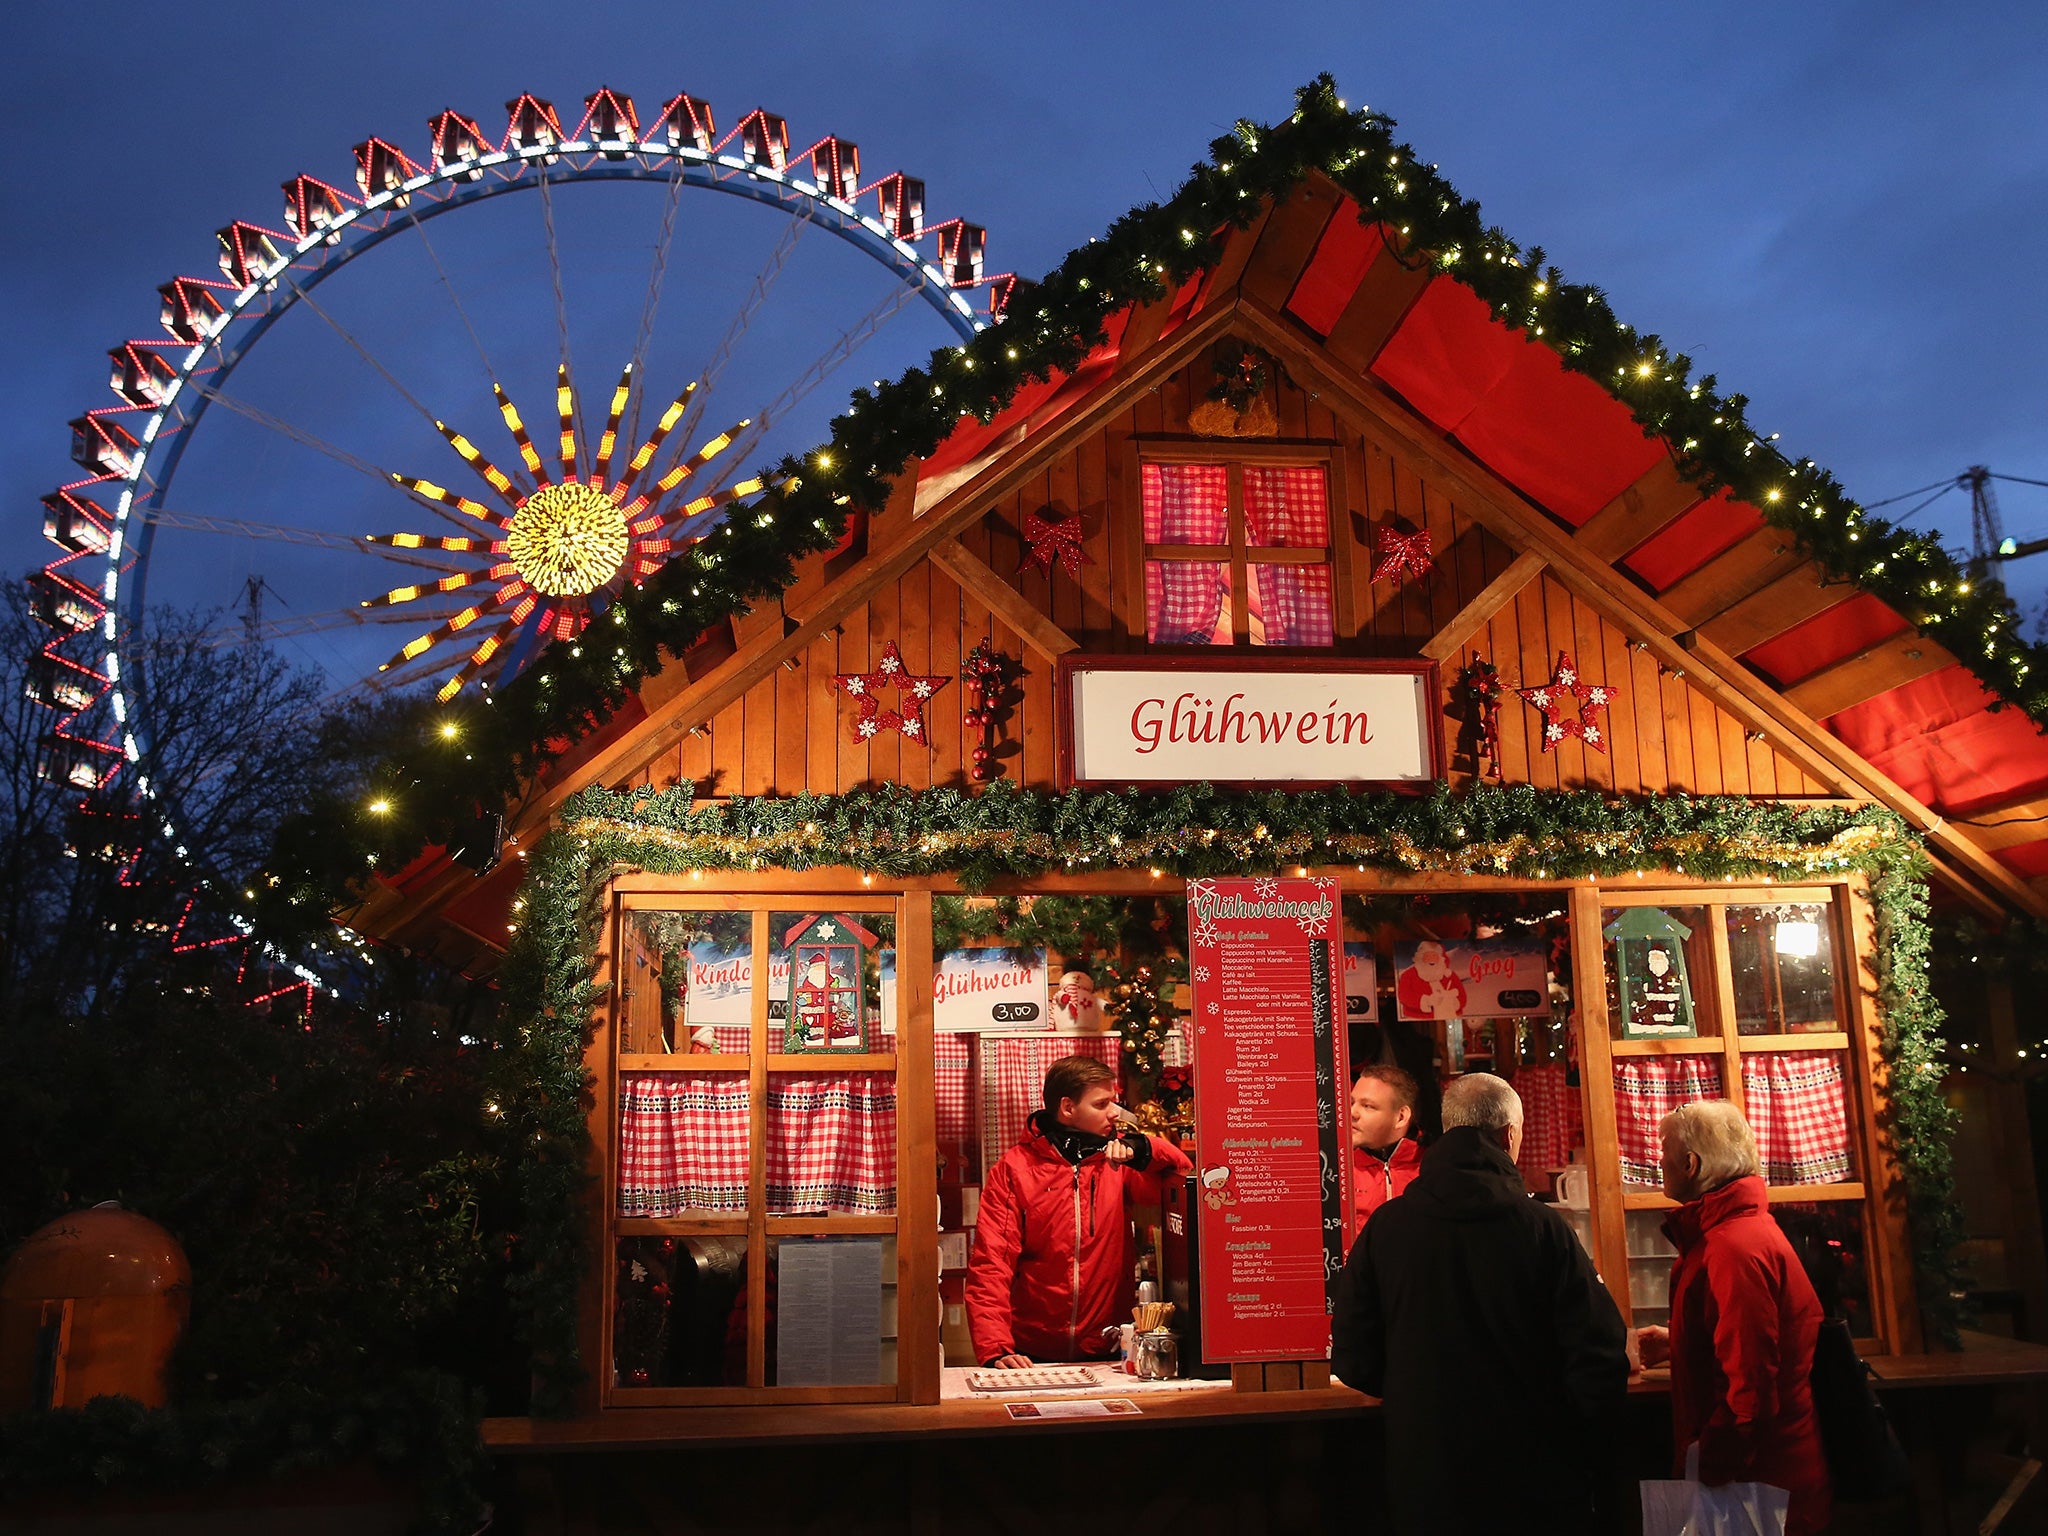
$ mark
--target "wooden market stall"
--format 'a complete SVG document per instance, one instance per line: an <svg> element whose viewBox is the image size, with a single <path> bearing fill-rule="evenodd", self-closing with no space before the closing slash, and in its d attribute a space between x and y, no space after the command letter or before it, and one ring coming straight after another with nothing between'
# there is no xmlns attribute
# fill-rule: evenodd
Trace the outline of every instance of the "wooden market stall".
<svg viewBox="0 0 2048 1536"><path fill-rule="evenodd" d="M1662 1317L1655 1128L1664 1110L1698 1095L1741 1104L1759 1129L1772 1201L1850 1314L1867 1354L1916 1355L1927 1347L1887 1046L1884 883L1911 835L1949 896L1988 916L2047 912L2048 844L2025 829L2048 789L2048 750L2021 710L1990 711L1995 695L1922 627L1923 616L1827 573L1788 535L1774 509L1706 489L1612 389L1568 369L1533 327L1509 324L1442 259L1405 257L1357 201L1317 172L1224 231L1220 255L1159 298L1114 310L1105 342L985 423L968 416L774 596L707 632L535 787L509 831L515 857L479 878L426 860L387 884L356 920L364 930L486 964L521 922L520 880L550 830L601 858L577 1339L586 1370L569 1425L498 1425L497 1444L608 1444L987 1432L994 1410L945 1392L959 1334L959 1274L981 1171L1014 1135L1051 1055L1079 1047L1116 1060L1129 991L1106 997L1109 1032L944 1029L934 979L948 950L1001 945L988 911L1121 902L1164 932L1158 948L1040 939L1040 988L1095 959L1128 986L1137 961L1178 944L1164 915L1183 902L1189 850L1207 870L1335 879L1347 938L1380 973L1416 942L1463 942L1517 924L1548 956L1548 996L1516 1016L1413 1027L1440 1075L1483 1068L1517 1080L1532 1117L1524 1171L1539 1196L1563 1195L1619 1304L1638 1323ZM1246 777L1297 793L1270 802L1233 789L1163 838L1137 805L1219 775L1204 765L1246 739L1200 682L1221 665L1267 679L1413 679L1425 704L1410 805L1453 809L1431 822L1333 823L1319 836L1287 806L1319 807L1344 774L1279 766ZM1225 1388L1180 1394L1146 1412L1169 1418L1356 1411L1323 1364L1234 1362ZM1127 675L1158 693L1143 792L1092 777L1076 678ZM959 804L1076 784L1122 808L1067 833L1018 812L1037 872L1006 873L967 856L998 836ZM1162 1077L1184 1059L1171 987L1139 988L1149 1054L1120 1063L1132 1098L1202 1143ZM870 1331L852 1377L784 1348L792 1291L812 1305L860 1294L839 1327ZM1341 710L1288 751L1349 747ZM1403 1011L1395 987L1377 997L1391 1035Z"/></svg>

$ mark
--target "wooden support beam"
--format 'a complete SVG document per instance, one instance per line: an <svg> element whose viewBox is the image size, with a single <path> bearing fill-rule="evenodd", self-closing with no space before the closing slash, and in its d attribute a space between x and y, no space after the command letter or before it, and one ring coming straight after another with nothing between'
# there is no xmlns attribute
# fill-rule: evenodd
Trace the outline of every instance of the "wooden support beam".
<svg viewBox="0 0 2048 1536"><path fill-rule="evenodd" d="M1658 603L1694 628L1736 604L1766 584L1805 566L1806 560L1793 548L1789 535L1768 526L1758 530L1658 594Z"/></svg>
<svg viewBox="0 0 2048 1536"><path fill-rule="evenodd" d="M1346 198L1334 183L1319 175L1306 178L1276 210L1263 230L1244 272L1239 291L1242 296L1253 297L1276 311L1281 310L1311 259L1325 229Z"/></svg>
<svg viewBox="0 0 2048 1536"><path fill-rule="evenodd" d="M1128 319L1119 340L1118 356L1114 372L1120 378L1132 367L1158 339L1170 315L1174 294L1170 291L1157 301L1135 307Z"/></svg>
<svg viewBox="0 0 2048 1536"><path fill-rule="evenodd" d="M2048 837L2048 795L2037 794L1972 811L1968 816L1955 818L1955 824L1969 829L1974 840L1989 848L2002 849L2040 841ZM2044 1326L2048 1326L2048 1315L2043 1315Z"/></svg>
<svg viewBox="0 0 2048 1536"><path fill-rule="evenodd" d="M1702 501L1700 490L1684 478L1668 451L1646 472L1576 530L1572 541L1591 555L1612 564L1627 555Z"/></svg>
<svg viewBox="0 0 2048 1536"><path fill-rule="evenodd" d="M1700 633L1736 656L1851 598L1859 589L1845 582L1823 582L1817 569L1808 563L1776 579L1699 626Z"/></svg>
<svg viewBox="0 0 2048 1536"><path fill-rule="evenodd" d="M1270 199L1262 200L1261 211L1244 229L1230 229L1225 233L1222 254L1206 280L1196 307L1199 312L1221 303L1227 307L1263 234L1277 207Z"/></svg>
<svg viewBox="0 0 2048 1536"><path fill-rule="evenodd" d="M928 552L930 560L949 575L1048 662L1077 648L1077 642L1000 576L995 570L953 537L936 542Z"/></svg>
<svg viewBox="0 0 2048 1536"><path fill-rule="evenodd" d="M1910 629L1834 663L1784 690L1786 699L1817 719L1824 719L1920 677L1955 663L1955 657L1941 646Z"/></svg>
<svg viewBox="0 0 2048 1536"><path fill-rule="evenodd" d="M1434 276L1434 265L1425 258L1411 256L1407 265L1389 248L1383 248L1375 257L1324 342L1325 350L1341 363L1364 373L1397 330Z"/></svg>
<svg viewBox="0 0 2048 1536"><path fill-rule="evenodd" d="M1675 614L1663 602L1616 578L1609 563L1589 556L1520 492L1420 418L1375 380L1346 375L1275 316L1247 299L1239 299L1239 325L1283 360L1298 383L1318 393L1347 420L1434 465L1473 515L1519 552L1536 552L1545 557L1550 574L1604 617L1641 641L1666 666L1687 672L1696 689L1747 727L1764 730L1776 748L1834 793L1873 798L1899 813L1974 882L2010 905L2048 918L2048 903L1946 819L1941 817ZM1767 546L1766 562L1805 563ZM1773 546L1786 536L1769 529L1755 540L1768 538Z"/></svg>
<svg viewBox="0 0 2048 1536"><path fill-rule="evenodd" d="M1497 577L1459 611L1420 648L1420 655L1441 665L1445 664L1500 610L1541 574L1548 562L1535 551L1524 551Z"/></svg>

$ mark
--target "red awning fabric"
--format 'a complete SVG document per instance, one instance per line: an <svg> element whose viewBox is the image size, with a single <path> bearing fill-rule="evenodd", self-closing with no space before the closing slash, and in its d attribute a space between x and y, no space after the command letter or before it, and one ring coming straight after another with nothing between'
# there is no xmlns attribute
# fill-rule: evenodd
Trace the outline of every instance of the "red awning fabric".
<svg viewBox="0 0 2048 1536"><path fill-rule="evenodd" d="M1868 593L1858 593L1743 654L1741 659L1781 687L1788 687L1909 628L1907 621L1880 599Z"/></svg>
<svg viewBox="0 0 2048 1536"><path fill-rule="evenodd" d="M1703 501L1681 515L1624 558L1621 564L1648 584L1653 592L1660 593L1721 554L1764 525L1760 512L1723 491Z"/></svg>
<svg viewBox="0 0 2048 1536"><path fill-rule="evenodd" d="M1385 245L1379 224L1360 224L1357 203L1345 197L1323 233L1309 263L1286 302L1285 309L1321 336L1327 336Z"/></svg>
<svg viewBox="0 0 2048 1536"><path fill-rule="evenodd" d="M2038 841L2023 845L1994 851L1994 857L2022 879L2029 879L2048 874L2048 841Z"/></svg>
<svg viewBox="0 0 2048 1536"><path fill-rule="evenodd" d="M1823 721L1826 728L1927 805L1945 815L1956 816L2048 788L2048 740L2019 708L1991 709L1992 696L1961 666L1950 666L1901 686Z"/></svg>
<svg viewBox="0 0 2048 1536"><path fill-rule="evenodd" d="M1501 476L1568 525L1578 527L1663 458L1664 445L1644 435L1625 407L1587 377L1567 371L1555 352L1495 321L1480 298L1448 277L1439 277L1431 283L1371 367L1374 374Z"/></svg>

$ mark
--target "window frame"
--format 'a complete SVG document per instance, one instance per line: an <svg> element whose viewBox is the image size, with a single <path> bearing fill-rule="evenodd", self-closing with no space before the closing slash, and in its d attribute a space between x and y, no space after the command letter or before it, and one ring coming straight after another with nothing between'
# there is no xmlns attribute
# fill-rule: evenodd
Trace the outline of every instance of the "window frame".
<svg viewBox="0 0 2048 1536"><path fill-rule="evenodd" d="M1334 440L1232 439L1133 436L1126 445L1126 483L1132 504L1127 518L1133 611L1124 615L1127 632L1149 652L1171 655L1245 654L1313 657L1340 654L1357 633L1351 598L1351 540L1340 536L1339 517L1345 502L1339 446ZM1150 641L1144 595L1146 563L1154 559L1226 563L1230 572L1231 640L1226 646ZM1215 545L1157 544L1146 541L1143 512L1143 476L1146 465L1212 465L1225 468L1228 543ZM1255 564L1317 564L1329 569L1332 639L1329 646L1251 644L1249 629L1250 567ZM1322 468L1326 501L1326 543L1322 546L1258 546L1249 544L1244 497L1244 469L1251 467Z"/></svg>
<svg viewBox="0 0 2048 1536"><path fill-rule="evenodd" d="M600 1261L584 1335L597 1343L590 1365L600 1408L775 1404L838 1404L916 1401L916 1352L904 1346L902 1321L936 1305L936 1282L922 1284L919 1257L927 1245L910 1240L918 1224L903 1221L906 1208L926 1209L936 1197L934 1173L917 1176L916 1146L931 1139L930 981L919 991L907 979L929 970L930 893L854 887L826 878L784 890L682 891L672 879L626 876L614 881L607 902L596 977L602 999L584 1061L594 1081L591 1124L603 1152L603 1169L593 1193ZM749 1258L746 1277L747 1385L713 1387L633 1387L615 1382L617 1247L622 1238L742 1235ZM789 1388L767 1385L767 1257L770 1239L808 1236L877 1236L894 1239L898 1333L894 1383ZM892 1073L898 1090L896 1211L888 1216L828 1214L769 1216L766 1207L768 1084L772 1074L823 1070ZM624 1073L681 1072L745 1075L750 1087L747 1211L659 1217L621 1216L617 1199L622 1133L619 1081ZM640 910L748 912L755 964L746 1055L626 1052L628 1018L635 1005L625 984L629 917ZM897 928L897 1043L894 1051L787 1053L769 1013L771 914L804 910L892 916Z"/></svg>
<svg viewBox="0 0 2048 1536"><path fill-rule="evenodd" d="M1610 1287L1627 1318L1633 1320L1626 1231L1630 1213L1676 1208L1660 1191L1621 1184L1614 1065L1616 1058L1706 1054L1718 1060L1724 1098L1748 1114L1743 1058L1786 1052L1836 1052L1844 1061L1844 1093L1856 1179L1827 1184L1766 1185L1772 1205L1851 1201L1859 1205L1872 1336L1857 1341L1866 1353L1917 1348L1917 1328L1896 1294L1891 1268L1898 1255L1911 1253L1900 1213L1889 1210L1896 1174L1884 1157L1879 1124L1882 1077L1874 987L1861 975L1876 938L1868 898L1847 880L1790 885L1691 884L1666 878L1629 887L1588 882L1573 889L1574 957L1578 971L1581 1066L1592 1090L1586 1095L1596 1243L1601 1268L1620 1279ZM1836 962L1836 1031L1743 1036L1738 1032L1726 908L1783 903L1824 905ZM1605 926L1615 908L1700 907L1709 914L1709 974L1692 978L1694 1015L1702 1026L1696 1038L1616 1039L1608 1012Z"/></svg>

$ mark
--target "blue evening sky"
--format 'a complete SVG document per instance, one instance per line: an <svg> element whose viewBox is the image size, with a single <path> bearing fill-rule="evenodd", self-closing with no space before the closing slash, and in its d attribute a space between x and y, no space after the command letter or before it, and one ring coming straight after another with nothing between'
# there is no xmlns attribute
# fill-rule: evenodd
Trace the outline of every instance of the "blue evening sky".
<svg viewBox="0 0 2048 1536"><path fill-rule="evenodd" d="M426 118L452 105L501 135L506 100L524 89L552 99L570 124L599 84L633 94L644 114L680 90L710 100L723 128L758 104L787 117L797 149L830 132L860 143L867 178L898 166L925 179L933 221L958 214L988 226L990 269L1038 274L1134 203L1164 196L1236 117L1283 117L1295 86L1328 69L1349 99L1377 107L1495 223L1611 296L1618 313L1751 397L1750 419L1872 501L1953 476L1970 463L2048 481L2048 315L2039 274L2048 244L2048 8L2019 4L1348 4L789 5L756 8L634 3L200 7L28 0L12 11L0 74L11 154L0 248L11 367L0 387L1 571L42 564L39 495L72 478L65 421L109 396L105 349L157 330L155 285L179 273L217 277L213 231L235 218L280 225L280 182L303 170L352 187L351 144L378 134L427 159ZM482 365L433 266L439 262L528 418L545 414L558 335L540 199L522 193L435 221L430 252L395 238L319 290L333 319L434 410L498 449ZM238 397L359 458L449 482L462 471L398 394L303 305L252 352L230 386ZM422 526L398 496L298 441L217 408L201 426L169 499L180 512L358 532ZM664 205L655 188L562 188L554 201L573 351L586 390L607 389L630 352ZM754 412L890 294L883 271L817 229L803 234L710 405L706 427ZM683 194L647 377L670 394L700 369L782 232L777 216L738 199ZM160 542L150 596L192 605L233 604L253 575L270 582L269 615L341 608L403 578L356 557L198 535ZM897 371L949 337L934 315L912 305L791 415L773 447L808 444L854 384ZM2048 536L2048 489L2000 485L2007 532ZM341 670L362 664L359 641L316 634L293 641L297 659ZM1951 492L1917 520L1967 550L1968 498ZM2007 569L2031 615L2048 580L2045 555Z"/></svg>

